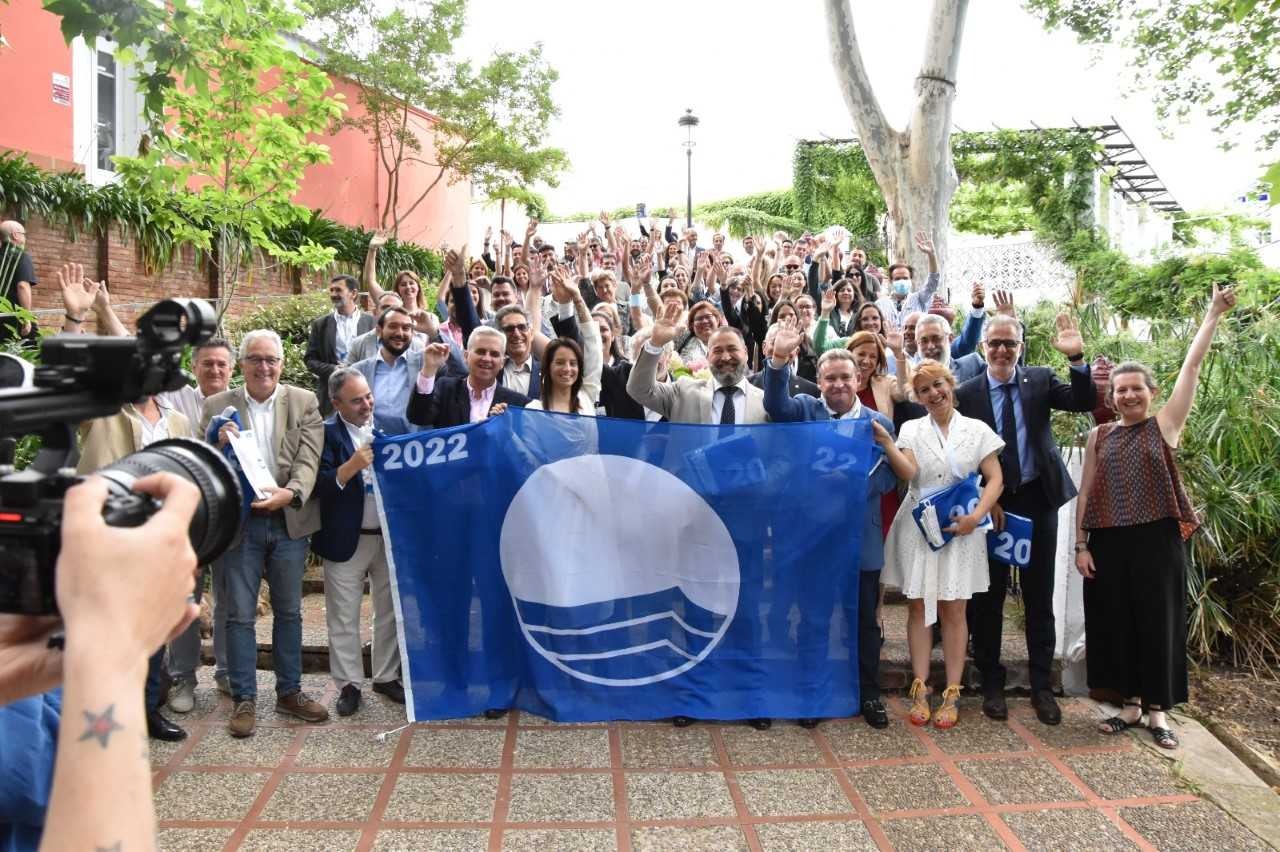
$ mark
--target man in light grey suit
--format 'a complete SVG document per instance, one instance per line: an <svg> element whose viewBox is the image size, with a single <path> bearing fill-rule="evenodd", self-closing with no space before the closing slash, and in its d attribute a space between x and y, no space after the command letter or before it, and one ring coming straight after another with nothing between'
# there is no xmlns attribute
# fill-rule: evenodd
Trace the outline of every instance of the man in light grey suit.
<svg viewBox="0 0 1280 852"><path fill-rule="evenodd" d="M402 307L393 306L384 310L379 317L377 328L381 336L379 346L372 356L351 365L363 375L373 392L374 400L373 423L378 430L391 435L404 434L418 430L407 418L407 405L418 375L422 368L424 352L411 349L414 332L414 324L409 311ZM465 364L456 358L451 348L449 357L439 372L438 376L464 376L467 372Z"/></svg>
<svg viewBox="0 0 1280 852"><path fill-rule="evenodd" d="M643 345L628 379L627 392L636 402L664 416L672 422L729 425L767 422L762 391L747 380L747 351L741 332L730 326L720 326L708 339L708 360L712 375L709 379L682 377L674 382L660 384L656 380L656 367L664 346L677 336L680 304L672 302L655 323L649 341Z"/></svg>
<svg viewBox="0 0 1280 852"><path fill-rule="evenodd" d="M768 420L764 407L764 392L747 381L748 352L741 331L729 326L720 326L708 339L708 362L713 376L705 379L682 377L673 382L659 384L656 380L657 365L665 347L673 341L679 332L678 321L683 307L677 302L671 302L653 325L650 338L641 348L627 381L627 393L639 404L666 417L670 422L727 425L764 423ZM755 718L748 721L756 730L767 730L771 725L771 719ZM675 716L672 722L678 727L686 727L695 720L686 716Z"/></svg>

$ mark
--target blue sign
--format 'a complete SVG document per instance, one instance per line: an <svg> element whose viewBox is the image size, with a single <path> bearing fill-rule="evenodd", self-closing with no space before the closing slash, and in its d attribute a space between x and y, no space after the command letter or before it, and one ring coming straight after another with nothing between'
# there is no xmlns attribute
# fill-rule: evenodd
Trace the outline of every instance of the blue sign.
<svg viewBox="0 0 1280 852"><path fill-rule="evenodd" d="M665 718L676 715L716 719L849 716L860 708L856 667L858 564L868 473L878 456L868 420L724 427L578 417L515 408L481 423L376 440L375 461L380 507L388 535L410 720L464 717L489 709L514 707L562 721Z"/></svg>
<svg viewBox="0 0 1280 852"><path fill-rule="evenodd" d="M991 557L1005 563L1024 568L1030 563L1032 531L1032 521L1028 518L1005 511L1005 528L1001 531L990 530L987 534L988 552Z"/></svg>
<svg viewBox="0 0 1280 852"><path fill-rule="evenodd" d="M920 502L912 510L912 516L930 548L935 552L941 550L955 535L947 530L960 515L973 514L980 500L979 476L975 473L949 486L922 495ZM986 529L991 522L989 514L980 521L976 531Z"/></svg>

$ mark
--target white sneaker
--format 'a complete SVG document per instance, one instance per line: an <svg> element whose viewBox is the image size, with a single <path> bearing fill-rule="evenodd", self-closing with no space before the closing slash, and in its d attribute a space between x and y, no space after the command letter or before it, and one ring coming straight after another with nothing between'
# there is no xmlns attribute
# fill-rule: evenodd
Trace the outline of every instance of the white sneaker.
<svg viewBox="0 0 1280 852"><path fill-rule="evenodd" d="M188 713L194 708L194 681L183 679L176 682L170 691L168 701L168 708L177 713Z"/></svg>

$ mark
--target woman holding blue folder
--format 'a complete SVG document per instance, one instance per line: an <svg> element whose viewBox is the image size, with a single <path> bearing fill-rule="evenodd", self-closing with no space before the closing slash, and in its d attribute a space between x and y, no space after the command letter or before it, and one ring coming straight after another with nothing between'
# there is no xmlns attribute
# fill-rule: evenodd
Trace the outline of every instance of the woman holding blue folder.
<svg viewBox="0 0 1280 852"><path fill-rule="evenodd" d="M912 391L929 416L904 423L896 444L876 434L896 475L909 482L908 493L894 520L885 546L886 560L882 583L900 589L908 601L908 645L913 670L911 723L922 727L932 719L936 728L951 728L958 722L958 700L967 644L966 603L971 596L987 590L989 578L986 537L979 533L989 525L988 515L1004 485L998 455L1004 444L1000 437L982 421L960 415L954 408L955 380L949 369L929 359L919 364L911 378ZM940 616L947 683L940 707L933 713L927 681L932 643L932 625ZM968 486L976 494L953 512L938 518L928 534L923 530L931 526L924 518L919 525L913 512L922 504L942 506L944 493ZM985 481L978 495L976 485L963 486L978 471Z"/></svg>

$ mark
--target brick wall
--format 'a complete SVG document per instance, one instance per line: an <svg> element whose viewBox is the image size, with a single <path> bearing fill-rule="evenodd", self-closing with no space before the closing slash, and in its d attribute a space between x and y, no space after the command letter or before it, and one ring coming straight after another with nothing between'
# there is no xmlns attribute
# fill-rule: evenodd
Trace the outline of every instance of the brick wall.
<svg viewBox="0 0 1280 852"><path fill-rule="evenodd" d="M135 318L160 299L170 297L208 298L211 294L208 270L200 264L195 250L184 248L160 274L147 274L137 245L112 225L104 237L94 233L78 233L73 240L66 227L34 215L26 220L27 248L40 284L34 288L34 307L42 327L56 329L62 326L62 309L57 273L64 262L83 263L87 277L105 280L116 312L128 328L133 329ZM245 268L230 314L237 317L256 302L295 294L296 272L259 257L252 270ZM94 332L94 324L90 320L86 331Z"/></svg>

